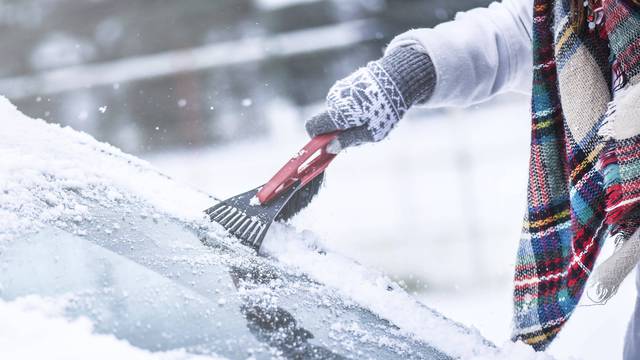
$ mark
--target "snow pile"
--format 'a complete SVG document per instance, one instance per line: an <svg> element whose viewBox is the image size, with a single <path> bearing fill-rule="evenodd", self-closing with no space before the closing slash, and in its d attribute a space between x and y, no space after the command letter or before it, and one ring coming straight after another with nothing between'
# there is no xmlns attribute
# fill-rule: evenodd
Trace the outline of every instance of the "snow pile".
<svg viewBox="0 0 640 360"><path fill-rule="evenodd" d="M207 357L191 355L183 351L174 351L163 353L152 353L134 347L124 341L119 340L111 335L100 335L94 334L91 322L83 318L71 322L63 317L64 302L60 300L47 300L36 297L28 297L9 303L0 301L0 358L7 359L63 359L68 360L93 359L97 360L106 359L157 360L213 360L222 358Z"/></svg>
<svg viewBox="0 0 640 360"><path fill-rule="evenodd" d="M338 254L328 251L309 251L319 246L320 241L311 232L305 231L298 233L293 228L275 223L263 243L263 251L278 258L282 262L322 283L329 284L337 288L347 297L384 318L391 321L405 332L414 335L449 354L465 359L490 360L514 359L525 360L538 360L553 359L549 355L534 352L531 348L523 344L508 343L500 350L487 346L486 341L477 330L469 331L465 328L456 326L446 319L417 302L412 296L400 288L387 277L380 273L366 268Z"/></svg>
<svg viewBox="0 0 640 360"><path fill-rule="evenodd" d="M17 234L35 230L44 223L51 223L62 228L72 227L75 222L80 222L86 214L86 208L72 199L70 193L74 192L105 206L116 201L141 199L149 203L158 210L187 221L202 218L202 210L213 203L206 195L175 184L171 179L159 173L146 162L125 154L110 145L98 142L87 134L54 125L48 125L44 121L31 119L19 112L7 99L0 97L0 116L2 127L0 134L0 226L0 241L10 239Z"/></svg>

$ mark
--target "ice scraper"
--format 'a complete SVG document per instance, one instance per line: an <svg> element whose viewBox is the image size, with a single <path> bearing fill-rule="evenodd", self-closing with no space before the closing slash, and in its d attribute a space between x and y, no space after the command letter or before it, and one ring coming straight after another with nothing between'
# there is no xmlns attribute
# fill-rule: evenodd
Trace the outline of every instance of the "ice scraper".
<svg viewBox="0 0 640 360"><path fill-rule="evenodd" d="M332 141L337 138L338 132L318 136L314 138L280 169L272 179L264 185L221 202L205 211L213 222L219 223L231 234L240 239L241 243L258 250L269 228L274 221L285 221L291 218L307 206L318 192L324 179L324 171L336 155L326 150Z"/></svg>

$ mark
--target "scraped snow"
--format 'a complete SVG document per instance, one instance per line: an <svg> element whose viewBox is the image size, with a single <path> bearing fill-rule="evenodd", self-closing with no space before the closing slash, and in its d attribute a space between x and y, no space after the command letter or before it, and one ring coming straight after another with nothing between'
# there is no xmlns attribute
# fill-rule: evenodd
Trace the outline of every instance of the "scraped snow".
<svg viewBox="0 0 640 360"><path fill-rule="evenodd" d="M450 354L464 359L495 360L509 359L530 360L553 359L550 355L535 352L529 347L523 344L508 343L502 350L494 349L488 346L480 333L476 329L469 332L464 328L455 326L449 321L421 305L410 295L381 273L366 268L336 253L328 251L309 251L321 247L320 240L312 233L307 231L299 232L288 226L275 223L264 241L262 250L320 282L336 287L347 297L384 318L390 320L404 331L417 337Z"/></svg>
<svg viewBox="0 0 640 360"><path fill-rule="evenodd" d="M64 301L31 296L11 302L0 301L0 359L49 359L80 360L89 359L100 360L104 359L159 360L211 360L222 359L221 357L199 356L189 354L184 351L177 351L154 353L139 349L110 335L99 335L93 333L93 325L87 318L81 318L71 322L63 316Z"/></svg>

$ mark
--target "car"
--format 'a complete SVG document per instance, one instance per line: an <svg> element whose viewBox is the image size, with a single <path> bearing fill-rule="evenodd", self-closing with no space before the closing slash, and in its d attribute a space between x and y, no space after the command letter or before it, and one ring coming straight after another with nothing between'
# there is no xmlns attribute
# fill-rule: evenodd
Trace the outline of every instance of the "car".
<svg viewBox="0 0 640 360"><path fill-rule="evenodd" d="M218 200L210 196L178 184L145 162L83 134L22 115L6 99L0 98L0 112L4 130L0 134L0 214L0 298L7 303L31 295L65 300L64 317L68 319L89 318L97 334L109 334L138 348L156 353L180 349L189 353L236 359L254 358L319 359L452 359L497 353L497 348L478 333L448 319L414 300L396 284L381 276L367 284L367 276L357 277L362 283L345 284L324 282L323 278L280 261L276 256L261 254L239 244L219 227L208 221L201 211ZM338 277L349 278L342 271L345 266L357 273L365 268L345 258L306 244L284 225L277 224L275 231L288 232L309 256L326 261L323 269Z"/></svg>

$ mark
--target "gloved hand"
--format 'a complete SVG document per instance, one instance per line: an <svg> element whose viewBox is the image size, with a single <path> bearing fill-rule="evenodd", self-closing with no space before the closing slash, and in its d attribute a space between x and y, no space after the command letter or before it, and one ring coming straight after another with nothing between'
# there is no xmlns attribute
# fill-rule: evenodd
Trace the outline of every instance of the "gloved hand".
<svg viewBox="0 0 640 360"><path fill-rule="evenodd" d="M378 61L374 61L333 85L327 97L327 111L307 121L305 127L311 137L338 130L344 130L330 146L329 151L337 154L344 148L370 142L376 142L384 139L412 105L426 102L433 92L436 82L435 70L430 57L424 52L408 47L402 47L393 50Z"/></svg>

